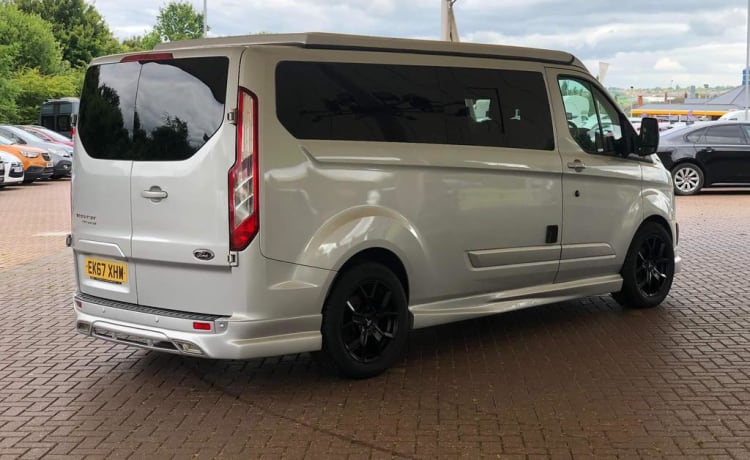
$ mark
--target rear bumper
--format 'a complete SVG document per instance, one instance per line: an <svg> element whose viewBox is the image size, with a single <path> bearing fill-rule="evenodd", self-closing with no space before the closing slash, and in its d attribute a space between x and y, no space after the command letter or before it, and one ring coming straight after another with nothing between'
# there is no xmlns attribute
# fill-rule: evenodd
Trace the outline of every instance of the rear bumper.
<svg viewBox="0 0 750 460"><path fill-rule="evenodd" d="M68 160L62 160L54 165L53 173L53 177L65 177L71 175L71 169L72 163Z"/></svg>
<svg viewBox="0 0 750 460"><path fill-rule="evenodd" d="M245 359L321 350L320 315L276 320L259 321L164 310L112 301L78 293L74 299L74 309L76 316L76 329L81 334L125 345L183 355L219 359ZM195 330L195 322L210 326L208 330Z"/></svg>

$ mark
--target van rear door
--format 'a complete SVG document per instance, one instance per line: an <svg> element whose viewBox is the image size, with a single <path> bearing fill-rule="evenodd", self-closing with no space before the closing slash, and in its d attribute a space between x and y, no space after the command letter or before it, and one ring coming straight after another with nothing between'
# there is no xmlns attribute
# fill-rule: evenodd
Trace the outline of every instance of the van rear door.
<svg viewBox="0 0 750 460"><path fill-rule="evenodd" d="M220 298L230 291L231 269L227 259L229 252L228 207L228 172L235 159L236 127L227 121L226 113L235 107L240 49L206 55L196 51L128 56L120 61L92 66L87 72L79 118L80 153L74 181L74 220L74 246L78 254L80 288L82 292L106 298L173 310L219 314L230 314L233 306ZM85 257L125 262L128 282L97 279L90 281L85 272ZM86 227L86 214L95 217L96 224ZM91 240L93 244L80 244L83 238Z"/></svg>
<svg viewBox="0 0 750 460"><path fill-rule="evenodd" d="M72 190L72 231L80 291L86 294L124 302L137 303L134 265L129 262L132 254L131 242L130 177L132 166L131 150L134 106L140 67L139 63L118 63L93 66L87 70L83 88L83 98L79 120L79 142L75 143Z"/></svg>
<svg viewBox="0 0 750 460"><path fill-rule="evenodd" d="M236 71L229 75L230 61L239 62L239 56L212 56L184 57L142 63L136 106L138 128L134 133L134 159L131 178L132 234L132 252L137 268L138 299L140 304L176 310L216 314L231 314L231 302L222 298L232 292L229 261L228 172L235 160L236 126L226 121L227 108L235 108L237 83L229 85L227 81L238 82Z"/></svg>

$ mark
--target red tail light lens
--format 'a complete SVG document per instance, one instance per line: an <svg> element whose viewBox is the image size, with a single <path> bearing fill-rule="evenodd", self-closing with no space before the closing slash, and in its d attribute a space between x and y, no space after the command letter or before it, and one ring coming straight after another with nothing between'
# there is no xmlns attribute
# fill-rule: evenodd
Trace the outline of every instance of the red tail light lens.
<svg viewBox="0 0 750 460"><path fill-rule="evenodd" d="M240 251L247 247L258 232L259 224L258 193L258 118L258 103L256 95L243 88L239 88L238 103L236 160L229 173L229 179L230 207L229 211L230 231L230 251Z"/></svg>

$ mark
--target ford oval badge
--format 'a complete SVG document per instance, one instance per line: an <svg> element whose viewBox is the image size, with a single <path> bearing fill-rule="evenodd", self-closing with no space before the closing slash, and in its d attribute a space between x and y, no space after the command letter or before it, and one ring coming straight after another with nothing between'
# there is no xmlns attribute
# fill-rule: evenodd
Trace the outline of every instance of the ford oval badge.
<svg viewBox="0 0 750 460"><path fill-rule="evenodd" d="M214 257L214 252L208 249L197 249L193 251L193 253L194 257L199 260L205 261L212 260Z"/></svg>

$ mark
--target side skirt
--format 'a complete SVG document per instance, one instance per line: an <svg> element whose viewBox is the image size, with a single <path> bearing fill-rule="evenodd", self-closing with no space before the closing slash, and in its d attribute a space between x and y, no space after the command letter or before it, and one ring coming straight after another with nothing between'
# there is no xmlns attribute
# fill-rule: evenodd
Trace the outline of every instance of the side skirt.
<svg viewBox="0 0 750 460"><path fill-rule="evenodd" d="M414 305L409 308L414 318L414 325L415 329L527 308L589 296L605 294L620 291L623 281L621 276L619 274L561 283L556 283L506 291L493 292L461 298Z"/></svg>

